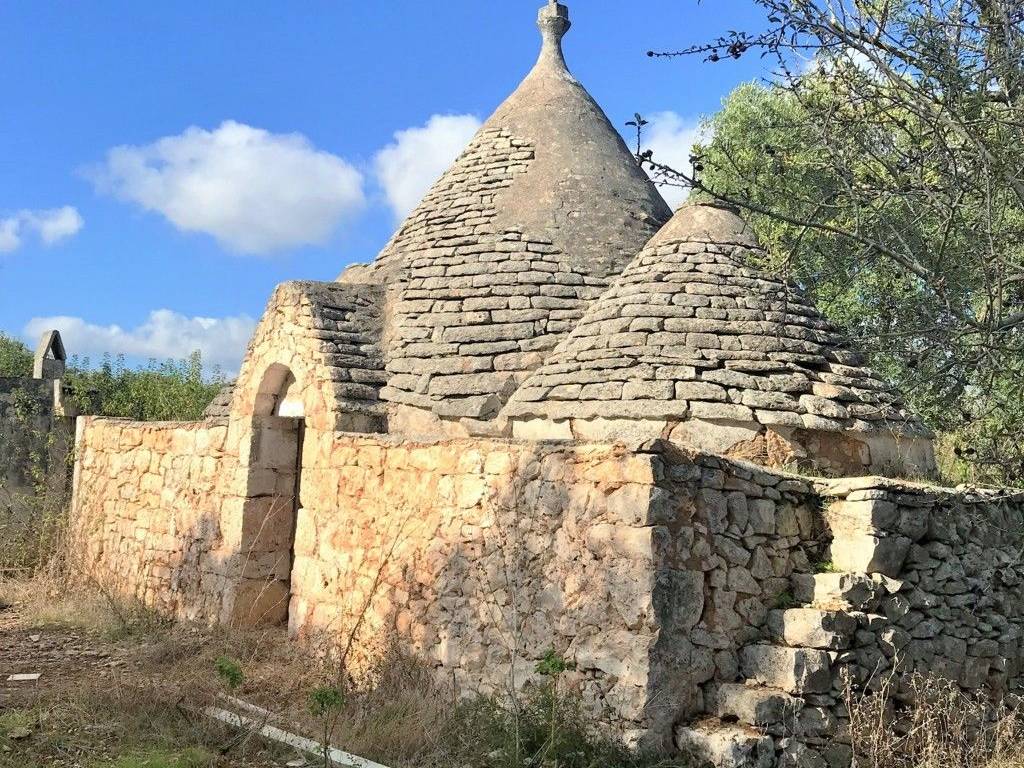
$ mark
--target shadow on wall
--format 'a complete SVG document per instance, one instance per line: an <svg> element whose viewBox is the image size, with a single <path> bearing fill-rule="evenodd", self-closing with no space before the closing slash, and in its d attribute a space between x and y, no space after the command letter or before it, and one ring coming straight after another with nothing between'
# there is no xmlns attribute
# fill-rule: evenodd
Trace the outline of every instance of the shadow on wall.
<svg viewBox="0 0 1024 768"><path fill-rule="evenodd" d="M705 708L703 684L737 676L739 645L762 634L757 624L745 636L741 622L764 623L770 606L790 587L789 573L807 567L823 546L813 533L809 506L802 517L786 506L781 514L795 529L780 530L774 560L760 553L768 568L754 577L743 569L755 556L757 543L733 566L733 582L722 550L738 561L741 544L727 541L727 493L757 496L757 514L772 518L775 508L754 481L737 479L728 492L723 470L698 466L691 457L657 442L648 453L613 446L469 441L413 446L335 435L342 458L330 471L341 492L323 507L304 510L297 531L292 626L299 638L313 647L341 649L355 675L393 639L437 667L439 678L464 693L508 693L537 678L534 666L551 650L576 665L563 678L579 692L588 711L632 739L645 737L651 746L667 746L672 724ZM761 545L776 534L762 527Z"/></svg>

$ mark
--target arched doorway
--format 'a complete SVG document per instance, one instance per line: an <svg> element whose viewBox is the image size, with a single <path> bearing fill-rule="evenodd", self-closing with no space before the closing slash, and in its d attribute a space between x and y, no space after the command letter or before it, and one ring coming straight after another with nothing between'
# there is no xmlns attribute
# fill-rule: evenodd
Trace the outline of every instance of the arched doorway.
<svg viewBox="0 0 1024 768"><path fill-rule="evenodd" d="M275 364L267 368L255 397L251 439L248 454L248 469L239 554L241 579L236 592L232 614L235 622L246 626L283 624L287 622L290 596L296 522L301 502L302 457L304 434L304 408L300 389L292 372L285 365Z"/></svg>

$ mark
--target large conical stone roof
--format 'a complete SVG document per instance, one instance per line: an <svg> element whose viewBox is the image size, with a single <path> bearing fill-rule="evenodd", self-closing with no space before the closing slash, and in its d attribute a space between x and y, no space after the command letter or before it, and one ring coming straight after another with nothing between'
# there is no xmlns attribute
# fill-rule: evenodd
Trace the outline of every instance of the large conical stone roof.
<svg viewBox="0 0 1024 768"><path fill-rule="evenodd" d="M691 203L682 207L601 297L590 306L581 321L542 366L515 394L503 414L548 436L597 436L614 436L629 419L659 435L671 435L723 453L737 444L764 449L766 432L786 438L792 460L823 452L862 455L828 458L827 468L846 471L858 463L880 469L893 453L881 442L924 439L928 434L888 384L863 365L861 357L801 292L784 280L747 267L759 245L747 225L731 210L712 204ZM821 438L822 433L858 436L856 441Z"/></svg>
<svg viewBox="0 0 1024 768"><path fill-rule="evenodd" d="M552 2L541 10L538 23L544 40L539 60L524 81L485 124L462 155L430 191L372 265L342 279L383 282L400 291L387 337L390 380L382 395L393 402L425 408L444 418L490 419L527 373L538 365L581 315L585 303L595 297L672 214L599 106L565 67L560 41L570 26L566 7Z"/></svg>

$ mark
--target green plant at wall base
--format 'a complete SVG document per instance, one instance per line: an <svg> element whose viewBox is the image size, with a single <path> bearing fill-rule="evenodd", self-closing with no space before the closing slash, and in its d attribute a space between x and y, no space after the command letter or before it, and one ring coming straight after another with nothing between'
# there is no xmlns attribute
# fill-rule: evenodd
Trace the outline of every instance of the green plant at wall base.
<svg viewBox="0 0 1024 768"><path fill-rule="evenodd" d="M344 694L339 688L332 686L323 686L317 688L310 692L308 699L310 710L316 717L324 717L333 712L340 710L344 704Z"/></svg>
<svg viewBox="0 0 1024 768"><path fill-rule="evenodd" d="M321 719L323 724L321 739L321 744L323 751L323 763L325 768L331 768L330 746L332 728L345 703L345 694L339 687L327 685L316 688L309 693L308 702L310 710L314 716Z"/></svg>
<svg viewBox="0 0 1024 768"><path fill-rule="evenodd" d="M569 670L575 669L575 664L567 661L554 650L550 648L546 653L542 660L536 664L535 671L542 676L546 677L555 678L562 673Z"/></svg>
<svg viewBox="0 0 1024 768"><path fill-rule="evenodd" d="M226 656L220 656L215 660L214 665L219 678L223 681L228 688L232 690L236 689L244 682L244 674L240 664L235 660Z"/></svg>
<svg viewBox="0 0 1024 768"><path fill-rule="evenodd" d="M550 677L540 684L529 685L518 697L514 707L501 698L483 697L461 702L449 720L444 723L438 740L449 746L443 764L472 766L476 768L529 768L547 766L566 768L683 768L690 765L685 761L632 751L619 741L602 737L597 732L592 714L586 712L579 692L570 687L563 691L552 685Z"/></svg>

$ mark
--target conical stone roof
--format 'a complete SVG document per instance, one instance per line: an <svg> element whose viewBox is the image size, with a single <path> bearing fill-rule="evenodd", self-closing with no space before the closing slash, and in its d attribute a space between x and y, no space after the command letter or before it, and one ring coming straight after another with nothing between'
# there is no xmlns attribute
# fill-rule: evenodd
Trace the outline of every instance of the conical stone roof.
<svg viewBox="0 0 1024 768"><path fill-rule="evenodd" d="M552 2L541 10L538 21L544 41L539 59L525 80L484 125L463 154L428 193L371 266L341 279L386 283L397 296L386 335L389 382L381 396L392 402L427 409L444 418L486 420L493 416L526 375L538 365L581 316L586 303L595 298L672 213L598 105L566 68L560 42L570 25L566 7Z"/></svg>
<svg viewBox="0 0 1024 768"><path fill-rule="evenodd" d="M705 448L731 448L712 425L728 425L737 441L752 446L769 430L795 444L795 458L807 452L808 434L830 433L861 436L865 445L875 443L878 435L914 441L929 435L888 384L863 365L862 358L799 290L781 279L749 268L751 252L761 249L749 228L733 211L711 204L691 203L683 206L628 266L608 290L588 308L581 321L535 374L515 394L502 413L520 424L574 426L573 436L614 436L622 419L646 423L653 434L680 436ZM607 435L587 434L586 421L605 423ZM879 464L874 458L866 459L864 466ZM876 458L889 453L879 446Z"/></svg>

